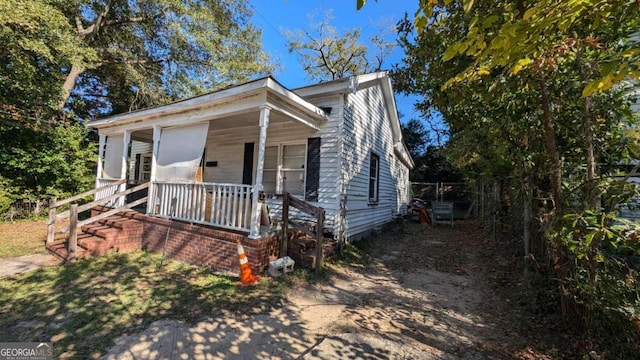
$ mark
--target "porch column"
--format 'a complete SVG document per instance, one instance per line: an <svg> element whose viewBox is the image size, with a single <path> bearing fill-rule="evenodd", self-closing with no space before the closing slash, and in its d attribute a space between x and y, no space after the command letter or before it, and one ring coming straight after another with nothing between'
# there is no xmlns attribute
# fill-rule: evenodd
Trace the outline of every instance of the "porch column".
<svg viewBox="0 0 640 360"><path fill-rule="evenodd" d="M253 192L252 205L251 228L249 238L260 238L260 220L261 210L259 207L259 195L263 188L263 177L264 159L268 126L269 122L270 108L265 106L260 108L260 117L259 124L260 130L259 137L258 152L256 178Z"/></svg>
<svg viewBox="0 0 640 360"><path fill-rule="evenodd" d="M121 180L127 178L127 173L128 161L127 161L129 153L129 146L131 135L130 130L125 130L123 136L123 143L122 162L120 176ZM127 184L126 182L120 185L119 193L126 191ZM125 197L121 197L118 201L118 206L124 206L125 202Z"/></svg>
<svg viewBox="0 0 640 360"><path fill-rule="evenodd" d="M150 185L148 189L147 214L154 214L154 205L156 201L155 187L154 183L156 179L157 167L157 161L159 145L161 133L161 127L157 125L153 125L153 139L152 158L151 162Z"/></svg>
<svg viewBox="0 0 640 360"><path fill-rule="evenodd" d="M95 183L95 188L101 187L100 186L100 178L102 177L104 153L106 141L106 135L102 134L99 134L99 143L98 154L97 167ZM98 195L97 192L94 196L94 200L98 200Z"/></svg>

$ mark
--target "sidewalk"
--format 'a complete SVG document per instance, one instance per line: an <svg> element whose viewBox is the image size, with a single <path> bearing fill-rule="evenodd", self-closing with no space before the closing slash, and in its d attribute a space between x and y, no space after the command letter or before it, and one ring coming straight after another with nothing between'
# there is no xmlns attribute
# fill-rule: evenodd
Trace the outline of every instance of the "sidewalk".
<svg viewBox="0 0 640 360"><path fill-rule="evenodd" d="M24 272L37 269L48 266L58 265L63 261L48 253L38 253L12 258L0 259L0 278L12 276Z"/></svg>

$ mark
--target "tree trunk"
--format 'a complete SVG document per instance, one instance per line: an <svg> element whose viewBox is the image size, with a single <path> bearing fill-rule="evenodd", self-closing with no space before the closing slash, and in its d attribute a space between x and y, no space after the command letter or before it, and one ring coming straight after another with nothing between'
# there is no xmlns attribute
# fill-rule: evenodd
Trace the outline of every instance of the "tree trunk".
<svg viewBox="0 0 640 360"><path fill-rule="evenodd" d="M594 208L598 206L598 197L596 193L595 175L596 169L596 163L594 151L593 136L593 129L590 111L590 98L586 97L584 100L583 114L586 121L584 125L585 130L585 139L587 150L587 170L586 178L587 182L587 204L589 208Z"/></svg>
<svg viewBox="0 0 640 360"><path fill-rule="evenodd" d="M523 191L523 235L524 257L525 260L524 265L524 271L525 277L528 273L528 257L531 251L531 231L532 209L532 196L533 190L531 184L530 172L525 162L523 165L523 181L522 185Z"/></svg>
<svg viewBox="0 0 640 360"><path fill-rule="evenodd" d="M593 134L593 123L591 111L591 97L584 97L582 112L584 122L583 125L583 129L587 154L586 155L586 206L591 209L599 207L599 200L596 191L595 177L596 167L596 162L594 153ZM576 55L576 64L582 83L586 83L588 81L587 76L585 73L585 67L582 60L584 49L580 48Z"/></svg>
<svg viewBox="0 0 640 360"><path fill-rule="evenodd" d="M552 194L556 209L561 212L564 208L562 190L561 186L562 182L562 168L561 163L557 149L555 134L553 127L553 120L551 112L551 106L548 91L543 79L541 85L542 94L541 105L543 112L543 117L545 144L546 150L552 169L550 176L550 180L552 188Z"/></svg>
<svg viewBox="0 0 640 360"><path fill-rule="evenodd" d="M79 76L83 73L85 69L79 65L73 64L70 71L67 76L63 85L63 90L61 98L59 102L59 109L62 110L66 104L75 85Z"/></svg>

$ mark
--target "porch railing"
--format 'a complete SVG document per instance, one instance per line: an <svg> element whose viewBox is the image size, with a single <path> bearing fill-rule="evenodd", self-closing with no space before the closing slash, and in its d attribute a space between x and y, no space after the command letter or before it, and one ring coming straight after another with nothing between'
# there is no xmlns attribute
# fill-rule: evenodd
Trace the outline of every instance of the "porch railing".
<svg viewBox="0 0 640 360"><path fill-rule="evenodd" d="M98 178L97 181L96 188L101 189L95 193L94 200L100 200L111 196L115 194L119 191L119 186L112 186L110 185L122 184L126 182L126 180L114 179ZM111 200L104 205L108 206L115 206L119 199L116 198Z"/></svg>
<svg viewBox="0 0 640 360"><path fill-rule="evenodd" d="M255 189L252 185L209 183L163 182L153 182L153 199L152 214L184 221L205 224L230 229L250 232L251 226L252 194Z"/></svg>
<svg viewBox="0 0 640 360"><path fill-rule="evenodd" d="M125 183L127 180L117 180L112 183L97 188L71 197L63 200L58 200L51 198L49 202L49 213L48 230L46 242L47 247L54 242L56 232L63 233L68 233L67 245L67 256L66 261L75 261L78 243L78 229L85 225L92 223L127 209L130 209L138 205L146 203L148 199L146 196L128 204L99 214L80 221L78 217L79 213L90 210L96 206L117 203L127 195L148 188L149 184L148 182L122 192L117 191L120 185ZM112 195L82 205L78 205L77 201L99 193L107 189L107 187L116 189ZM69 218L69 225L57 230L55 228L57 223L65 220ZM56 214L58 208L71 203L70 209Z"/></svg>

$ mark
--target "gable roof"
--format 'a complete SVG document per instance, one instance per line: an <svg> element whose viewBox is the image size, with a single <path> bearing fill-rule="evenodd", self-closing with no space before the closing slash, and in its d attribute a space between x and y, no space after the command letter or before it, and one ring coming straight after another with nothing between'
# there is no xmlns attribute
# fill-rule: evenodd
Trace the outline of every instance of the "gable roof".
<svg viewBox="0 0 640 360"><path fill-rule="evenodd" d="M412 169L415 165L404 143L393 90L390 77L388 71L376 72L339 79L295 89L293 91L304 98L319 95L337 93L353 93L359 90L378 84L381 86L392 131L394 146L394 151L400 160L407 166Z"/></svg>

